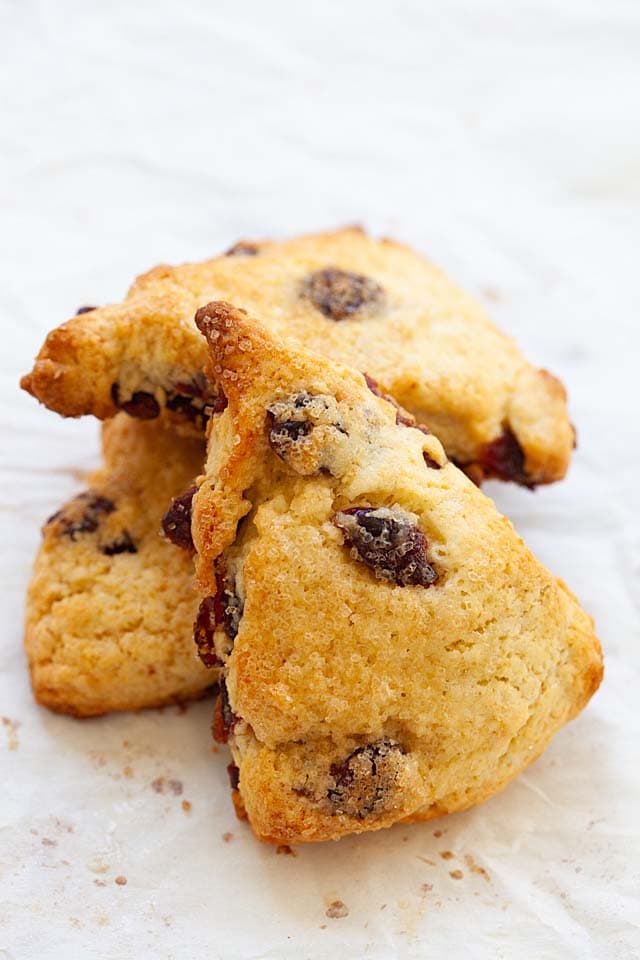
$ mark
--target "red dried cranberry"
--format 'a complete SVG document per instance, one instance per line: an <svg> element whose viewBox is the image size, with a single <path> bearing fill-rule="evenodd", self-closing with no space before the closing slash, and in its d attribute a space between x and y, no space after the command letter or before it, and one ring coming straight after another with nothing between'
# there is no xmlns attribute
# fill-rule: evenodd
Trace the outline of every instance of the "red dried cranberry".
<svg viewBox="0 0 640 960"><path fill-rule="evenodd" d="M525 473L525 458L524 453L516 437L509 428L504 428L503 433L484 448L480 458L480 464L486 476L514 482L529 488L536 486Z"/></svg>
<svg viewBox="0 0 640 960"><path fill-rule="evenodd" d="M220 682L220 692L214 708L214 713L212 725L212 731L214 740L219 743L227 743L230 735L232 734L239 719L234 713L230 706L226 684L224 678Z"/></svg>
<svg viewBox="0 0 640 960"><path fill-rule="evenodd" d="M260 250L259 246L253 243L241 241L232 246L225 252L224 256L231 257L250 257L258 255Z"/></svg>
<svg viewBox="0 0 640 960"><path fill-rule="evenodd" d="M194 638L197 649L198 655L205 666L209 668L219 666L223 663L215 653L214 634L216 626L216 600L211 596L201 601L194 625Z"/></svg>
<svg viewBox="0 0 640 960"><path fill-rule="evenodd" d="M60 524L62 534L75 541L78 534L96 532L102 516L114 512L116 508L114 502L92 490L80 494L53 515L46 521L47 525L56 522Z"/></svg>
<svg viewBox="0 0 640 960"><path fill-rule="evenodd" d="M417 585L427 587L438 581L438 575L427 559L427 539L417 525L415 517L398 508L362 508L354 507L337 513L332 521L343 531L346 545L350 547L352 556L373 570L377 578L394 582L400 586Z"/></svg>
<svg viewBox="0 0 640 960"><path fill-rule="evenodd" d="M154 419L158 417L160 413L160 405L155 397L150 393L146 391L138 391L134 392L129 400L125 401L120 401L119 384L113 383L111 390L111 396L115 407L123 411L133 418L145 420Z"/></svg>
<svg viewBox="0 0 640 960"><path fill-rule="evenodd" d="M229 778L230 785L232 790L238 790L239 786L240 772L238 767L234 763L230 763L227 767L227 771Z"/></svg>
<svg viewBox="0 0 640 960"><path fill-rule="evenodd" d="M181 548L190 550L194 548L191 530L192 500L198 488L194 483L184 493L173 499L169 508L162 518L162 529L166 537L175 545Z"/></svg>
<svg viewBox="0 0 640 960"><path fill-rule="evenodd" d="M129 553L133 554L137 553L137 548L128 531L124 529L119 536L111 542L100 546L100 551L104 554L108 556L116 555L124 553Z"/></svg>
<svg viewBox="0 0 640 960"><path fill-rule="evenodd" d="M82 306L78 308L76 312L76 316L77 316L92 312L98 308L95 306L89 305L85 305L87 306Z"/></svg>
<svg viewBox="0 0 640 960"><path fill-rule="evenodd" d="M380 307L384 300L384 290L378 283L366 276L349 272L333 267L329 267L313 273L307 277L302 286L302 294L325 316L335 321L342 321L351 317L364 309L369 310Z"/></svg>
<svg viewBox="0 0 640 960"><path fill-rule="evenodd" d="M381 812L391 798L396 787L401 764L401 758L405 752L401 744L385 737L370 744L356 749L342 763L331 765L330 774L333 782L328 792L328 799L335 812L361 819Z"/></svg>
<svg viewBox="0 0 640 960"><path fill-rule="evenodd" d="M199 374L189 382L177 382L174 389L168 393L166 403L167 408L199 426L202 430L211 416L221 412L227 407L227 400L223 393L215 394L211 393L207 379L203 374Z"/></svg>

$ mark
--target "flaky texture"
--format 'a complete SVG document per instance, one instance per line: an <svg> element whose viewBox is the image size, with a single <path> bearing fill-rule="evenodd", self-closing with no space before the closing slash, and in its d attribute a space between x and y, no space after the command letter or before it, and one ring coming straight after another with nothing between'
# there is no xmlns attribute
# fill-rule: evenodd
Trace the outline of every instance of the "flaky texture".
<svg viewBox="0 0 640 960"><path fill-rule="evenodd" d="M529 364L512 340L496 329L476 302L462 292L438 269L407 248L389 240L375 241L356 228L308 236L281 243L240 243L226 255L203 263L158 267L138 279L122 304L95 309L72 319L49 334L30 373L23 378L21 385L47 406L68 417L90 414L107 419L120 407L135 416L164 418L197 431L215 406L215 393L200 376L207 357L204 345L192 322L195 310L212 299L224 299L259 316L276 335L297 337L306 347L367 373L418 419L437 433L450 457L476 477L495 476L532 486L563 478L568 466L575 434L568 420L564 388L552 375Z"/></svg>
<svg viewBox="0 0 640 960"><path fill-rule="evenodd" d="M325 840L461 810L492 795L541 753L553 735L584 707L602 679L601 651L590 620L569 591L534 559L508 521L447 458L438 439L409 424L393 405L373 393L360 373L278 340L242 311L215 302L197 313L211 350L211 373L223 386L229 407L211 421L207 467L193 502L192 527L199 590L214 611L213 640L224 671L214 728L219 740L229 739L236 767L231 776L256 836L279 843Z"/></svg>
<svg viewBox="0 0 640 960"><path fill-rule="evenodd" d="M39 703L57 711L83 716L162 705L199 696L212 684L214 677L194 655L192 632L197 601L193 588L193 570L189 556L161 538L161 518L173 495L180 492L202 469L203 445L200 440L175 437L175 433L119 415L103 427L104 466L89 478L89 490L69 502L45 524L27 599L25 643L34 694Z"/></svg>

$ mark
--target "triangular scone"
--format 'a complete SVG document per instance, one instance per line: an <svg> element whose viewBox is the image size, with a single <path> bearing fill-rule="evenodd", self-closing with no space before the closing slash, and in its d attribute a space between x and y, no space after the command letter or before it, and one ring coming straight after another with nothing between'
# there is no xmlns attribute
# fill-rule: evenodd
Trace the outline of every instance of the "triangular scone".
<svg viewBox="0 0 640 960"><path fill-rule="evenodd" d="M161 520L172 496L182 492L201 470L204 451L201 440L176 437L175 433L119 415L103 427L104 466L89 478L89 489L69 502L46 523L28 592L25 642L34 694L40 703L52 709L78 716L98 715L113 710L132 710L201 696L216 678L194 655L192 632L197 603L193 588L193 566L188 554L178 551L161 537Z"/></svg>
<svg viewBox="0 0 640 960"><path fill-rule="evenodd" d="M412 426L395 406L373 393L360 373L276 339L248 315L222 302L200 309L196 318L212 350L210 374L228 397L228 407L211 421L207 467L193 502L192 529L201 604L197 640L210 659L212 646L225 667L214 725L218 739L229 739L234 757L233 780L257 837L272 842L318 841L460 810L494 794L541 752L558 729L582 709L599 684L602 672L601 651L590 620L569 591L534 559L505 517L445 456L439 440Z"/></svg>
<svg viewBox="0 0 640 960"><path fill-rule="evenodd" d="M489 475L531 486L561 479L567 470L575 435L567 417L565 390L554 377L528 363L513 341L495 328L478 304L455 286L440 270L406 247L388 240L376 241L357 228L307 236L280 243L238 243L227 255L202 263L156 268L137 280L123 304L86 311L50 333L31 373L23 378L22 386L52 409L71 417L90 413L104 419L113 415L117 407L145 420L161 416L199 430L218 401L201 373L207 357L203 342L192 322L195 309L211 300L227 300L262 318L274 334L297 337L308 348L367 373L419 420L436 432L450 456L478 480Z"/></svg>

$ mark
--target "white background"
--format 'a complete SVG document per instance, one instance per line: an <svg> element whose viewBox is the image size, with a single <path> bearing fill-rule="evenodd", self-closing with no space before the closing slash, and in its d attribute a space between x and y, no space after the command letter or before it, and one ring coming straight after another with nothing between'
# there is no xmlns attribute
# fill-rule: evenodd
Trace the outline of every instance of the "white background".
<svg viewBox="0 0 640 960"><path fill-rule="evenodd" d="M121 958L444 958L631 958L640 955L639 720L640 492L639 470L640 4L632 0L503 0L263 2L0 0L1 198L0 230L2 607L0 725L0 958L98 957ZM531 357L559 374L568 386L580 444L567 482L536 492L488 487L539 556L570 583L597 621L608 661L605 684L584 715L559 735L544 757L500 796L474 811L442 821L299 850L295 859L258 845L231 812L223 753L212 755L208 729L210 704L81 723L49 714L31 701L21 646L22 601L41 521L80 486L76 472L97 463L97 424L59 420L16 389L47 329L71 315L79 304L118 300L135 274L157 263L210 256L240 237L283 236L353 222L416 245L482 298L498 323L515 335ZM161 775L184 783L182 797L153 792L150 782ZM331 920L324 914L331 899L344 900L350 916ZM488 871L489 880L469 870L465 855Z"/></svg>

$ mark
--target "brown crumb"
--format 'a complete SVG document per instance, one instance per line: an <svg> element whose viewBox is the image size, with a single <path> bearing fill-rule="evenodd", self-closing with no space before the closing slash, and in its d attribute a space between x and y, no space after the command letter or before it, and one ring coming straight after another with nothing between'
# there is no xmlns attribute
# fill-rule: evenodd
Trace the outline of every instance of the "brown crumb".
<svg viewBox="0 0 640 960"><path fill-rule="evenodd" d="M183 785L181 781L176 779L169 779L168 784L169 788L174 795L178 796L183 793Z"/></svg>
<svg viewBox="0 0 640 960"><path fill-rule="evenodd" d="M429 865L434 866L436 865L435 861L432 860L423 856L417 855L417 859Z"/></svg>
<svg viewBox="0 0 640 960"><path fill-rule="evenodd" d="M455 869L457 870L450 871L449 875L454 879L458 880L463 878L464 874L463 873L460 869Z"/></svg>
<svg viewBox="0 0 640 960"><path fill-rule="evenodd" d="M322 930L323 930L327 929L327 925L325 924L321 924L319 928Z"/></svg>
<svg viewBox="0 0 640 960"><path fill-rule="evenodd" d="M443 835L443 831L440 829L437 830L433 832L435 833L433 834L435 838L441 838Z"/></svg>
<svg viewBox="0 0 640 960"><path fill-rule="evenodd" d="M276 847L276 854L286 855L296 857L298 853L287 844L281 844Z"/></svg>
<svg viewBox="0 0 640 960"><path fill-rule="evenodd" d="M349 915L349 908L340 900L334 900L329 905L326 911L326 917L333 919L338 919L346 917Z"/></svg>
<svg viewBox="0 0 640 960"><path fill-rule="evenodd" d="M433 884L429 883L423 883L421 886L421 891L424 895L425 894L432 891L433 889Z"/></svg>
<svg viewBox="0 0 640 960"><path fill-rule="evenodd" d="M1 721L6 731L8 749L11 751L17 750L19 746L19 742L17 732L20 725L19 721L13 720L6 716L2 716Z"/></svg>
<svg viewBox="0 0 640 960"><path fill-rule="evenodd" d="M106 881L99 879L95 878L93 882L95 883L93 884L99 887L105 887L107 886Z"/></svg>
<svg viewBox="0 0 640 960"><path fill-rule="evenodd" d="M134 776L134 772L131 766L125 766L123 769L123 774L125 778L130 779Z"/></svg>
<svg viewBox="0 0 640 960"><path fill-rule="evenodd" d="M183 800L182 803L182 808L185 813L190 813L192 809L192 804L191 802L187 800Z"/></svg>
<svg viewBox="0 0 640 960"><path fill-rule="evenodd" d="M222 838L225 843L228 843L232 841L234 835L230 832L227 832L223 833Z"/></svg>
<svg viewBox="0 0 640 960"><path fill-rule="evenodd" d="M482 877L489 883L492 881L486 869L476 863L471 855L467 854L465 857L465 861L471 872Z"/></svg>
<svg viewBox="0 0 640 960"><path fill-rule="evenodd" d="M115 879L115 883L118 885L123 886L127 884L127 879L126 877L122 875L118 875Z"/></svg>
<svg viewBox="0 0 640 960"><path fill-rule="evenodd" d="M440 857L445 860L449 860L454 859L454 854L450 851L446 851L440 852Z"/></svg>
<svg viewBox="0 0 640 960"><path fill-rule="evenodd" d="M380 910L381 911L385 910L387 906L387 903L385 903L381 905Z"/></svg>
<svg viewBox="0 0 640 960"><path fill-rule="evenodd" d="M165 791L165 780L163 777L159 777L151 782L151 786L154 791L159 794L163 794Z"/></svg>
<svg viewBox="0 0 640 960"><path fill-rule="evenodd" d="M43 837L41 841L42 845L50 847L54 847L57 846L57 841L53 839L51 839L47 837Z"/></svg>
<svg viewBox="0 0 640 960"><path fill-rule="evenodd" d="M172 793L176 796L180 796L183 791L183 785L181 781L177 779L168 779L162 776L153 780L151 784L152 789L157 793L163 795L168 793Z"/></svg>

